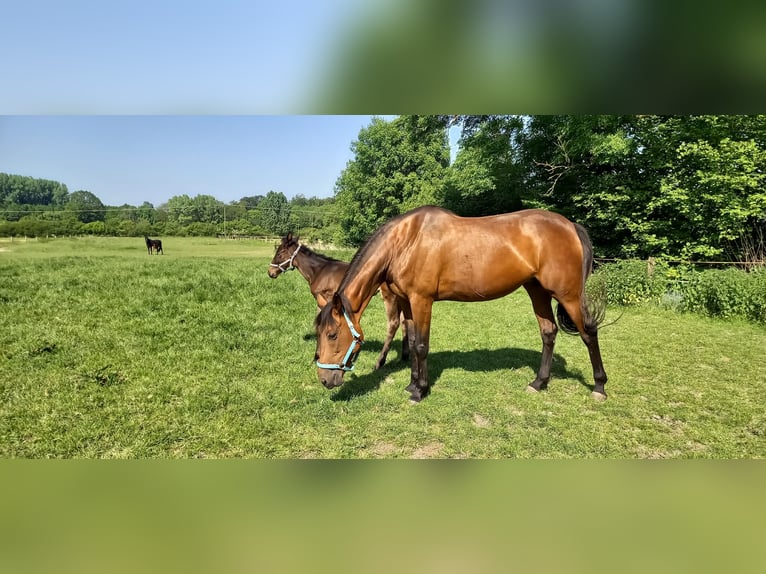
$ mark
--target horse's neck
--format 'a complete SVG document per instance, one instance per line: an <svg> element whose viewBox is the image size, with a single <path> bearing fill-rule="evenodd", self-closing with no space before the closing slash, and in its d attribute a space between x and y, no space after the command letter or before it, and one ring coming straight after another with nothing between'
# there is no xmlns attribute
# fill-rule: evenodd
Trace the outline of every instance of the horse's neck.
<svg viewBox="0 0 766 574"><path fill-rule="evenodd" d="M309 284L312 284L319 273L328 262L311 251L304 247L298 253L294 260L293 265Z"/></svg>
<svg viewBox="0 0 766 574"><path fill-rule="evenodd" d="M344 296L354 314L358 317L362 314L384 280L388 259L385 254L375 251L356 267L352 276L348 277L342 290Z"/></svg>

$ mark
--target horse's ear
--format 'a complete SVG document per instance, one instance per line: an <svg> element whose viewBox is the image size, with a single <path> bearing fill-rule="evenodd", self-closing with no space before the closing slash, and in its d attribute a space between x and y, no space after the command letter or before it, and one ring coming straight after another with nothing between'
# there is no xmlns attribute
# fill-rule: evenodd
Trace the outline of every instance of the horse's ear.
<svg viewBox="0 0 766 574"><path fill-rule="evenodd" d="M291 230L287 235L286 238L286 242L292 242L294 238L293 239L293 234Z"/></svg>

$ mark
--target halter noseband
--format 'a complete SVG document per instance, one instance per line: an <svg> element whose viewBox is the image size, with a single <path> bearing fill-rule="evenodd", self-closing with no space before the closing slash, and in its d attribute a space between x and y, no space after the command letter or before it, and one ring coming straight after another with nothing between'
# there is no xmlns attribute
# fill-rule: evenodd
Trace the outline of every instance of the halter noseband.
<svg viewBox="0 0 766 574"><path fill-rule="evenodd" d="M344 308L343 315L350 330L353 337L353 340L348 349L341 362L337 364L331 364L321 363L317 360L316 364L318 368L333 370L354 371L354 363L359 353L354 354L353 351L357 343L361 346L364 342L362 336L355 328L346 310Z"/></svg>
<svg viewBox="0 0 766 574"><path fill-rule="evenodd" d="M286 272L295 269L293 262L296 256L300 250L303 245L299 243L297 247L290 258L278 264L270 263L270 267L275 267L279 268L281 272ZM286 265L288 267L282 267Z"/></svg>

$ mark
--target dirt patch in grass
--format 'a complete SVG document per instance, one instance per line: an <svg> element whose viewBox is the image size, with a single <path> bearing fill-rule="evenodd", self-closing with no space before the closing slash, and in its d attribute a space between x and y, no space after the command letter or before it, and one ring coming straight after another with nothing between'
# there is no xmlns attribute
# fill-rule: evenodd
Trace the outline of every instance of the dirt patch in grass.
<svg viewBox="0 0 766 574"><path fill-rule="evenodd" d="M373 455L377 457L387 457L392 455L400 449L396 445L386 442L379 442L372 446L370 450Z"/></svg>
<svg viewBox="0 0 766 574"><path fill-rule="evenodd" d="M472 421L473 425L480 428L489 428L491 425L491 421L485 417L477 413L474 413Z"/></svg>
<svg viewBox="0 0 766 574"><path fill-rule="evenodd" d="M444 447L444 444L440 442L433 442L418 448L412 453L411 458L416 459L421 459L438 458L440 454Z"/></svg>

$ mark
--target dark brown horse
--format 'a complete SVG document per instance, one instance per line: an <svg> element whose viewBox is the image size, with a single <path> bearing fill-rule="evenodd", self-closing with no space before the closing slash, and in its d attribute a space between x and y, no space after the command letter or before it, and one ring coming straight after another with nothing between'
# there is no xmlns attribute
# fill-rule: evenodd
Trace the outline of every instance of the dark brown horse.
<svg viewBox="0 0 766 574"><path fill-rule="evenodd" d="M155 240L148 238L150 237L145 236L145 240L149 256L150 254L151 256L153 248L157 254L161 254L160 253L164 255L162 244L161 240Z"/></svg>
<svg viewBox="0 0 766 574"><path fill-rule="evenodd" d="M607 381L598 344L598 326L603 317L603 304L596 309L585 296L585 283L592 269L592 247L586 229L555 213L539 210L528 210L486 217L464 218L437 207L425 206L396 217L379 228L356 253L337 291L316 319L317 347L316 358L319 378L326 388L341 386L345 371L352 367L364 338L359 321L378 285L386 281L404 314L412 357L411 382L407 387L412 401L419 402L428 394L427 358L433 302L438 300L481 301L502 297L523 286L530 296L543 341L541 364L535 380L527 388L535 392L547 386L558 325L566 332L579 333L589 352L595 383L592 396L597 399L606 399L605 385ZM552 298L559 302L555 316L552 307Z"/></svg>
<svg viewBox="0 0 766 574"><path fill-rule="evenodd" d="M320 310L331 300L349 266L347 262L337 260L315 252L300 242L292 233L288 233L277 247L276 252L268 270L269 277L275 278L285 272L296 269L306 280ZM383 348L375 364L375 370L384 365L392 342L401 323L400 311L396 303L396 298L390 291L386 284L381 284L380 289L387 317L387 333ZM403 326L402 354L401 358L406 361L409 357L409 346Z"/></svg>

